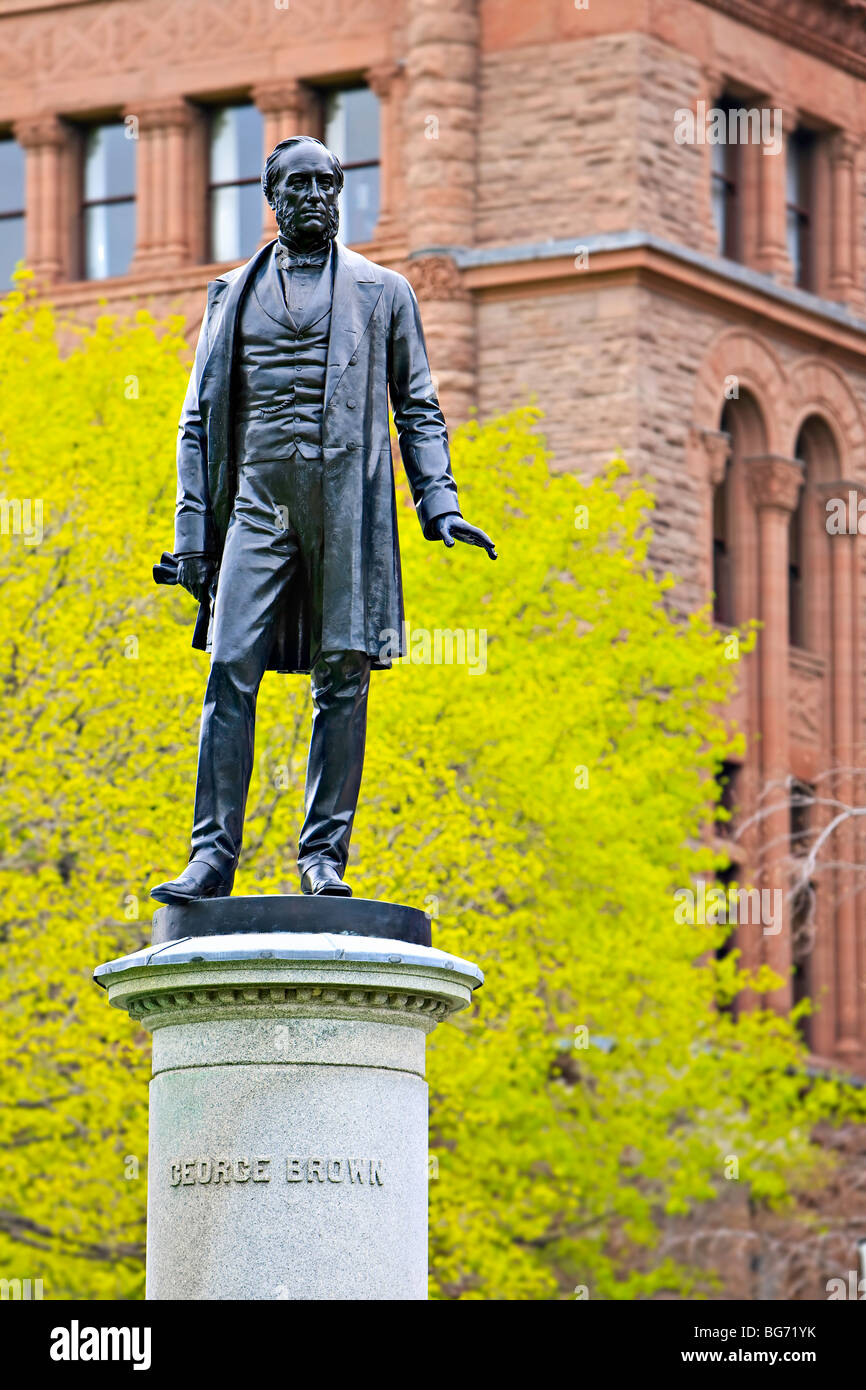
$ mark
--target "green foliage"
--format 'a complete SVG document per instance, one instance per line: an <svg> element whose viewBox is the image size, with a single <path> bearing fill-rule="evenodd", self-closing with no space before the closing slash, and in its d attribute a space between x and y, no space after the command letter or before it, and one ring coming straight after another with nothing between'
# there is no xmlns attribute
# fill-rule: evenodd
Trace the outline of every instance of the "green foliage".
<svg viewBox="0 0 866 1390"><path fill-rule="evenodd" d="M720 930L675 922L673 891L714 866L700 839L715 803L714 768L733 746L721 716L735 672L705 614L684 618L646 563L650 497L619 462L590 483L550 473L535 411L457 431L453 452L465 513L497 538L501 559L493 566L480 550L426 545L403 487L399 497L407 608L416 656L435 629L486 632L486 664L470 645L475 665L408 661L373 679L368 760L349 876L357 893L413 903L433 913L436 944L480 962L488 977L472 1012L437 1030L430 1041L432 1294L449 1299L555 1299L584 1284L594 1299L700 1292L708 1283L657 1252L658 1222L718 1193L731 1155L755 1198L784 1201L796 1171L808 1181L815 1167L810 1131L816 1118L848 1114L856 1103L837 1081L803 1087L803 1052L791 1021L762 1011L735 1018L722 1004L743 984L735 956L713 963ZM153 586L149 567L170 544L174 489L173 437L189 359L178 321L158 325L143 313L126 326L104 317L60 348L54 315L22 291L7 298L0 321L0 498L41 500L43 539L0 534L0 593L5 621L0 660L3 723L0 870L3 931L0 1270L6 1277L44 1278L46 1298L141 1297L149 1040L91 982L93 965L143 944L149 931L148 885L177 872L187 859L198 720L207 660L189 649L194 608L186 594ZM264 680L240 892L298 891L294 862L309 723L307 681L270 675Z"/></svg>

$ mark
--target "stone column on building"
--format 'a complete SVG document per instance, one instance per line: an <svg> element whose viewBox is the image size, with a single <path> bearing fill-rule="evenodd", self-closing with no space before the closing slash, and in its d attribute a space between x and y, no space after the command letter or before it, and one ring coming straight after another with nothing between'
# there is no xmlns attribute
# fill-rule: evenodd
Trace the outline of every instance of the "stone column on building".
<svg viewBox="0 0 866 1390"><path fill-rule="evenodd" d="M829 140L829 154L831 189L831 205L829 290L831 295L844 301L850 298L857 282L856 252L857 240L856 206L857 198L855 175L857 139L848 131L838 131Z"/></svg>
<svg viewBox="0 0 866 1390"><path fill-rule="evenodd" d="M68 248L64 244L65 171L63 165L68 146L68 132L56 114L46 114L18 122L14 127L14 137L26 152L26 237L25 260L40 288L54 283L62 276Z"/></svg>
<svg viewBox="0 0 866 1390"><path fill-rule="evenodd" d="M833 777L830 787L838 806L833 808L833 814L855 804L856 790L857 719L856 704L859 664L857 633L858 502L863 494L862 484L842 479L821 485L822 496L842 502L846 529L830 534L831 614L832 747ZM835 1051L841 1060L851 1063L862 1057L864 1047L860 1032L860 997L863 987L864 964L858 951L857 896L857 854L855 821L848 819L837 826L822 858L831 860L837 867L830 878L834 889L836 1036Z"/></svg>
<svg viewBox="0 0 866 1390"><path fill-rule="evenodd" d="M309 111L309 91L299 80L288 80L277 83L262 84L253 89L252 96L254 103L263 114L263 162L281 140L300 134L318 134L313 129L306 128ZM276 238L277 228L273 212L263 198L263 220L260 246Z"/></svg>
<svg viewBox="0 0 866 1390"><path fill-rule="evenodd" d="M452 424L468 418L476 409L475 326L474 302L463 284L457 251L474 243L475 207L478 194L478 109L479 21L477 0L407 0L407 30L405 156L410 264L408 274L420 298L431 361L446 416Z"/></svg>
<svg viewBox="0 0 866 1390"><path fill-rule="evenodd" d="M787 246L786 204L787 200L787 143L798 124L798 112L778 97L770 96L763 99L759 104L761 110L768 109L773 112L774 121L778 119L776 113L781 112L782 138L778 153L772 153L767 145L753 150L757 179L757 237L755 263L757 268L775 276L785 283L793 283L793 269Z"/></svg>
<svg viewBox="0 0 866 1390"><path fill-rule="evenodd" d="M703 193L698 210L702 234L708 254L717 255L719 248L719 230L716 224L713 200L713 156L715 147L703 138L699 146L703 160L702 189ZM705 111L710 111L723 96L725 88L725 78L722 70L706 65L701 71L698 101L704 103Z"/></svg>
<svg viewBox="0 0 866 1390"><path fill-rule="evenodd" d="M792 949L788 901L789 875L785 867L790 851L790 808L786 787L789 774L789 527L804 479L804 467L798 460L774 454L746 459L751 496L758 513L759 610L762 627L758 637L758 654L762 804L767 813L762 816L762 872L759 887L782 895L782 922L751 924L764 940L764 960L783 979L783 986L767 997L767 1004L784 1012L792 1006Z"/></svg>
<svg viewBox="0 0 866 1390"><path fill-rule="evenodd" d="M397 229L394 215L397 167L399 160L398 133L398 111L401 68L397 63L386 62L367 69L365 76L369 88L377 96L380 106L380 203L379 216L373 235L374 241L381 242L392 239Z"/></svg>
<svg viewBox="0 0 866 1390"><path fill-rule="evenodd" d="M192 122L192 112L186 100L178 99L128 109L126 117L136 119L138 136L136 207L136 250L130 270L134 275L183 266L189 258L184 200L186 195L187 141Z"/></svg>

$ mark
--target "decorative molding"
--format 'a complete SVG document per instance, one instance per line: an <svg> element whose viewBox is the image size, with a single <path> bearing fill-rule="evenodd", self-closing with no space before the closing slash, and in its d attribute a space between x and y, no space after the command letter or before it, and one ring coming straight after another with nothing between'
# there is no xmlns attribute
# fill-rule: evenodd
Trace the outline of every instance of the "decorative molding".
<svg viewBox="0 0 866 1390"><path fill-rule="evenodd" d="M181 5L175 0L115 0L111 3L78 3L67 14L57 5L14 13L0 11L0 83L31 81L36 73L43 84L71 78L104 77L106 73L132 74L181 61L191 51L214 59L230 52L247 65L251 81L263 69L259 57L274 63L276 50L282 53L282 63L290 62L299 35L317 33L323 42L378 32L387 38L387 25L378 0L292 0L288 12L265 0L191 0Z"/></svg>
<svg viewBox="0 0 866 1390"><path fill-rule="evenodd" d="M409 279L419 299L426 300L459 300L468 298L469 294L463 281L463 277L454 260L448 255L430 255L409 261Z"/></svg>
<svg viewBox="0 0 866 1390"><path fill-rule="evenodd" d="M438 1022L460 1007L459 1002L430 994L358 986L255 984L186 989L167 988L131 997L127 1005L130 1015L150 1027L241 1015L310 1015L357 1016L359 1012L381 1018L402 1014L407 1016L403 1021L424 1027Z"/></svg>
<svg viewBox="0 0 866 1390"><path fill-rule="evenodd" d="M796 659L792 654L789 660L789 688L790 738L795 742L808 745L820 745L825 722L822 717L825 694L823 684L824 673L807 667L805 661Z"/></svg>
<svg viewBox="0 0 866 1390"><path fill-rule="evenodd" d="M699 0L705 5L726 14L733 19L811 54L860 77L866 76L866 0Z"/></svg>

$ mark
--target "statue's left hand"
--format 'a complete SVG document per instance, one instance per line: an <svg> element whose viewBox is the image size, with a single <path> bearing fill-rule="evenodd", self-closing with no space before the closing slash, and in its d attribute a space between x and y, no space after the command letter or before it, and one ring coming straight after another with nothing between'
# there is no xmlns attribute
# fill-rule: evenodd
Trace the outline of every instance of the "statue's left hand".
<svg viewBox="0 0 866 1390"><path fill-rule="evenodd" d="M459 514L449 513L436 518L433 524L434 539L441 539L447 547L451 548L456 540L485 549L490 559L495 561L497 553L494 543L483 531L467 522Z"/></svg>

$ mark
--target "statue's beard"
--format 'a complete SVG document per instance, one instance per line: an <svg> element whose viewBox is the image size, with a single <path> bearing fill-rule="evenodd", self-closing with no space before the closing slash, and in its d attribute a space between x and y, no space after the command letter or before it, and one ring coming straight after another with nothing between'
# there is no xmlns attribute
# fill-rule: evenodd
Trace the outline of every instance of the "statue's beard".
<svg viewBox="0 0 866 1390"><path fill-rule="evenodd" d="M325 205L326 221L323 233L320 235L311 231L299 232L297 224L297 214L280 194L275 194L273 208L280 236L289 246L308 247L330 243L336 235L339 227L339 210L337 204Z"/></svg>

